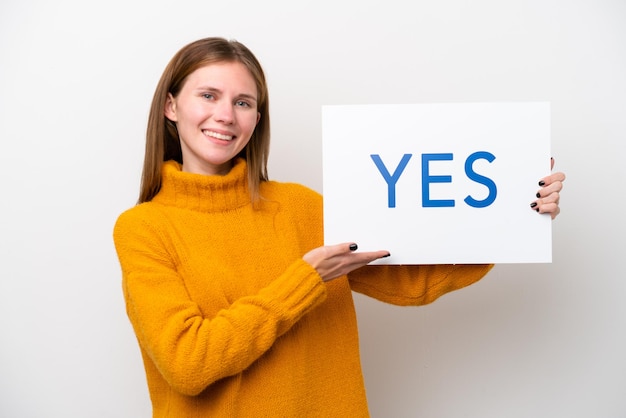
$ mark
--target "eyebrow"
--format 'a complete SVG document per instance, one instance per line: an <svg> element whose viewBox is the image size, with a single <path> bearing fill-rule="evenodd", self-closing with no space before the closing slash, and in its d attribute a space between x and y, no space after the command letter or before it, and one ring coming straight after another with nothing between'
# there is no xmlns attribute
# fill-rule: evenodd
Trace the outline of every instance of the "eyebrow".
<svg viewBox="0 0 626 418"><path fill-rule="evenodd" d="M196 91L208 91L215 92L219 94L223 94L223 91L217 88L208 86L201 86L196 89ZM241 93L236 95L236 97L240 98L244 98L256 101L258 101L256 95L249 94L245 93Z"/></svg>

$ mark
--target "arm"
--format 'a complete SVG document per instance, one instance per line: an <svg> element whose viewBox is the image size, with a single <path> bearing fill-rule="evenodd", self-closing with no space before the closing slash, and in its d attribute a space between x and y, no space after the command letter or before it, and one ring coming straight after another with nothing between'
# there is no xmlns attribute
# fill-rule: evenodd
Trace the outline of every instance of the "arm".
<svg viewBox="0 0 626 418"><path fill-rule="evenodd" d="M317 272L302 260L295 260L282 275L256 294L240 298L211 317L204 316L198 304L190 298L183 279L177 272L174 259L160 233L138 217L123 214L115 225L114 238L122 269L124 292L128 316L133 326L140 345L164 378L174 390L187 395L196 395L217 380L243 371L268 350L280 336L289 330L302 316L320 304L326 298L326 288Z"/></svg>
<svg viewBox="0 0 626 418"><path fill-rule="evenodd" d="M447 293L467 286L479 280L490 271L493 265L369 265L352 272L348 276L352 290L391 304L403 306L428 304Z"/></svg>

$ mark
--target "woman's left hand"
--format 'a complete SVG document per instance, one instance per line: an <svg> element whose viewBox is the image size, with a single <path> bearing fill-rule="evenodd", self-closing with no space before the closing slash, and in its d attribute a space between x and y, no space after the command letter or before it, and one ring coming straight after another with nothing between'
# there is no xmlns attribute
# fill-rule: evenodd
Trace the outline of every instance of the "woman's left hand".
<svg viewBox="0 0 626 418"><path fill-rule="evenodd" d="M563 187L563 182L566 177L564 173L560 172L556 172L540 180L539 184L542 188L538 191L536 200L530 204L531 209L543 214L549 214L553 220L560 212L559 202L560 196L560 192ZM554 160L552 157L551 162L551 168L554 168Z"/></svg>

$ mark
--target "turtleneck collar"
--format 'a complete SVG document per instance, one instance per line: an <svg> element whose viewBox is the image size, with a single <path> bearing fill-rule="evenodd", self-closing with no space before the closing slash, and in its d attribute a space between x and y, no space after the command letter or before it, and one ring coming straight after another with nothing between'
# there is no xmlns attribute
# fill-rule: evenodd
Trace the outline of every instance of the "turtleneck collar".
<svg viewBox="0 0 626 418"><path fill-rule="evenodd" d="M162 184L160 190L152 201L160 204L204 212L216 212L229 210L244 206L251 203L251 199L247 183L247 165L244 159L238 158L229 173L225 175L205 175L183 172L180 164L174 161L165 162L162 169Z"/></svg>

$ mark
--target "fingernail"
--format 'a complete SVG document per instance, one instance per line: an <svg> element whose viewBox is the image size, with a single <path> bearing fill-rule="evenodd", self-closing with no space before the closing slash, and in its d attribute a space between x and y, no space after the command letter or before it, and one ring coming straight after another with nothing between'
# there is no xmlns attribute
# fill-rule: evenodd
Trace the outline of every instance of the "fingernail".
<svg viewBox="0 0 626 418"><path fill-rule="evenodd" d="M540 186L544 186L545 185L545 181L542 180L538 182L539 187Z"/></svg>
<svg viewBox="0 0 626 418"><path fill-rule="evenodd" d="M387 255L382 256L382 258L385 258L390 256L390 253L385 254Z"/></svg>
<svg viewBox="0 0 626 418"><path fill-rule="evenodd" d="M350 251L356 251L358 248L357 244L353 243L352 245L351 243L349 247Z"/></svg>
<svg viewBox="0 0 626 418"><path fill-rule="evenodd" d="M539 192L536 194L537 199L538 198L542 197L541 196Z"/></svg>
<svg viewBox="0 0 626 418"><path fill-rule="evenodd" d="M539 208L538 209L537 207L536 212L540 213L538 212L540 211Z"/></svg>
<svg viewBox="0 0 626 418"><path fill-rule="evenodd" d="M531 208L535 208L537 206L537 202L532 202L530 205Z"/></svg>

